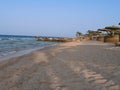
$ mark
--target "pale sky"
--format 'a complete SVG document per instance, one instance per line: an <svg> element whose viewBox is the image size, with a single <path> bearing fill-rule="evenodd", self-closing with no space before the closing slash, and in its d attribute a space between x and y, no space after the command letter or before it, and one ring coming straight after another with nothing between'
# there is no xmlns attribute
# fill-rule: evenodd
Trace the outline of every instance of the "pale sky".
<svg viewBox="0 0 120 90"><path fill-rule="evenodd" d="M118 25L118 24L120 21L120 0L0 0L0 34L25 35L31 35L50 36L69 37L74 37L76 32L79 31L83 33L86 33L87 30L96 30L99 28L104 28L105 26L114 25Z"/></svg>

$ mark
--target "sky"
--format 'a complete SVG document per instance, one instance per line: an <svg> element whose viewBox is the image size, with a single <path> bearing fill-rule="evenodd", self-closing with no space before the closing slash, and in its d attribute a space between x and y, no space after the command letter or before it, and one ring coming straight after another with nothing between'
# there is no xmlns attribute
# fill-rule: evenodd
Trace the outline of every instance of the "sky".
<svg viewBox="0 0 120 90"><path fill-rule="evenodd" d="M116 25L120 22L120 0L0 0L0 34L15 35L30 35L49 36L69 37L75 37L76 32L78 31L86 34L87 30L96 30L100 28L104 28L105 26Z"/></svg>

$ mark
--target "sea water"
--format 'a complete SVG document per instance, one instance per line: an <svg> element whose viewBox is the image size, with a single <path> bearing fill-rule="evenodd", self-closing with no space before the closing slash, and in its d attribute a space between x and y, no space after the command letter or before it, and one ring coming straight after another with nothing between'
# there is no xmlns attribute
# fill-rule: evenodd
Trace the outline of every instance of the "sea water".
<svg viewBox="0 0 120 90"><path fill-rule="evenodd" d="M46 47L56 44L55 42L46 42L38 41L32 36L24 36L10 35L0 35L0 59L4 57L6 57L10 55L10 56L16 54L18 52L30 51Z"/></svg>

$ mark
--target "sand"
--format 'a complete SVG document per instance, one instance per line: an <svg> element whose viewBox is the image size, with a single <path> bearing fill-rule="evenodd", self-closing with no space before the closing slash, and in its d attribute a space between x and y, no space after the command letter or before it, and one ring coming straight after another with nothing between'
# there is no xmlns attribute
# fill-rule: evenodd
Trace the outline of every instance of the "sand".
<svg viewBox="0 0 120 90"><path fill-rule="evenodd" d="M73 42L65 43L49 47L39 50L34 51L30 53L29 54L3 61L0 62L0 90L120 90L120 48L116 47L112 44L105 43L94 41L83 41L81 42Z"/></svg>

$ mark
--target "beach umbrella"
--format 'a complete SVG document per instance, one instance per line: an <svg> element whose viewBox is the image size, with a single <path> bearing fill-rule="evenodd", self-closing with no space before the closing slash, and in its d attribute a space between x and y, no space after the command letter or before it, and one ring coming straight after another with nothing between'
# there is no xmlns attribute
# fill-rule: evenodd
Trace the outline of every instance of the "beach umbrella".
<svg viewBox="0 0 120 90"><path fill-rule="evenodd" d="M120 27L118 26L108 26L106 27L105 28L105 29L116 30L120 29Z"/></svg>
<svg viewBox="0 0 120 90"><path fill-rule="evenodd" d="M103 29L98 29L98 31L106 31L107 32L112 30L108 29L102 28Z"/></svg>
<svg viewBox="0 0 120 90"><path fill-rule="evenodd" d="M120 27L118 26L109 26L104 28L109 29L110 29L114 37L114 34L120 34Z"/></svg>
<svg viewBox="0 0 120 90"><path fill-rule="evenodd" d="M113 34L112 33L111 29L101 28L103 29L98 29L98 31L102 31L107 33L109 35Z"/></svg>

